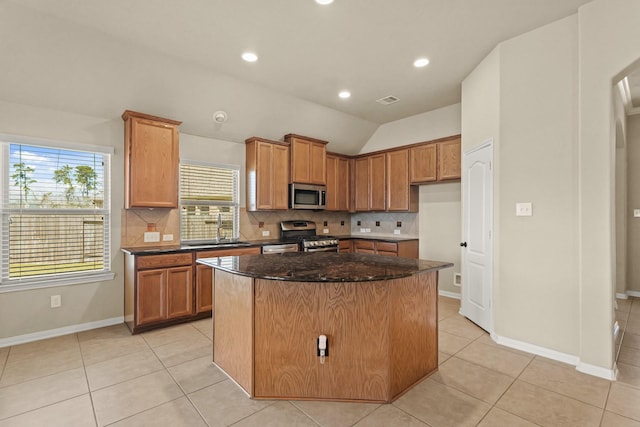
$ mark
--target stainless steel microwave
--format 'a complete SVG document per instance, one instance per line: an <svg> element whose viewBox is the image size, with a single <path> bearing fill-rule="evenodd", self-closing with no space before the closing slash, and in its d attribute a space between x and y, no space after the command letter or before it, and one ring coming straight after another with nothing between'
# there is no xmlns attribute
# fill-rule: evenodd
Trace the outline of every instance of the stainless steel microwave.
<svg viewBox="0 0 640 427"><path fill-rule="evenodd" d="M307 209L318 210L325 209L326 203L326 186L320 185L314 185L293 183L289 185L289 209Z"/></svg>

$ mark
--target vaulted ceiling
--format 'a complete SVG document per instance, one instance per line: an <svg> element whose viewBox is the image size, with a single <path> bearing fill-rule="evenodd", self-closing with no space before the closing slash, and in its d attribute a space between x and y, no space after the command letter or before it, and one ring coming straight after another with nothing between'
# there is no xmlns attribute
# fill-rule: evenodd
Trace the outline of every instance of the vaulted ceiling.
<svg viewBox="0 0 640 427"><path fill-rule="evenodd" d="M356 153L380 124L460 102L460 83L499 42L575 13L587 0L397 0L337 0L323 7L312 0L134 0L0 0L0 54L3 59L0 69L0 100L27 104L108 118L119 116L123 109L135 109L184 121L183 132L239 142L252 135L278 139L290 131L336 142L335 151ZM230 117L223 125L212 122L212 113L224 109ZM244 51L256 52L259 61L249 64L240 58ZM413 61L422 56L431 61L425 68L414 68ZM400 100L387 106L375 101L388 95ZM350 99L337 97L340 90L350 90Z"/></svg>

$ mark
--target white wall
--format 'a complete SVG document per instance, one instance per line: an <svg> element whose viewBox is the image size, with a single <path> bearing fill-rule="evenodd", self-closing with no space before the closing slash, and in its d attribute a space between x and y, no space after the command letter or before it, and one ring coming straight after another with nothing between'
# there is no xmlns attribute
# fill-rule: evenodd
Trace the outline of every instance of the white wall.
<svg viewBox="0 0 640 427"><path fill-rule="evenodd" d="M627 172L628 208L623 215L627 221L627 242L628 257L631 261L640 259L640 218L633 218L633 209L640 209L640 115L629 116L628 123L628 146L627 153L628 167ZM627 290L640 292L640 262L629 262L627 266L627 274L626 289L623 290L618 287L616 292L624 292Z"/></svg>
<svg viewBox="0 0 640 427"><path fill-rule="evenodd" d="M628 151L627 136L627 121L626 114L619 89L614 91L614 111L616 147L615 162L615 202L616 244L615 251L616 269L615 288L616 295L626 296L627 286L627 171L627 155Z"/></svg>

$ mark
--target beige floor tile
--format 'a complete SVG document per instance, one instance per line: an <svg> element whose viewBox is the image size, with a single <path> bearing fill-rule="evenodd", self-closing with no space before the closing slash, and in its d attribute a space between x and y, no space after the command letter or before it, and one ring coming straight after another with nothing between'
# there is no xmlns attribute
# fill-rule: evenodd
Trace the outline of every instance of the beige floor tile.
<svg viewBox="0 0 640 427"><path fill-rule="evenodd" d="M132 335L126 325L122 324L79 333L78 337L85 366L130 354L149 349L148 345L140 335Z"/></svg>
<svg viewBox="0 0 640 427"><path fill-rule="evenodd" d="M512 377L517 377L532 360L533 356L526 356L514 353L496 346L487 345L480 343L474 342L456 354L457 357L502 373Z"/></svg>
<svg viewBox="0 0 640 427"><path fill-rule="evenodd" d="M617 382L611 384L611 389L605 410L630 418L636 421L640 421L640 390Z"/></svg>
<svg viewBox="0 0 640 427"><path fill-rule="evenodd" d="M620 349L620 352L618 358L618 362L632 365L640 367L640 351L637 349L631 347L627 347L623 345Z"/></svg>
<svg viewBox="0 0 640 427"><path fill-rule="evenodd" d="M615 310L615 320L622 321L620 320L624 320L626 321L630 313L619 310Z"/></svg>
<svg viewBox="0 0 640 427"><path fill-rule="evenodd" d="M198 336L189 336L182 340L175 341L159 346L152 349L164 365L168 367L182 363L202 357L210 357L212 360L213 345L211 341L198 332Z"/></svg>
<svg viewBox="0 0 640 427"><path fill-rule="evenodd" d="M454 356L441 365L438 370L429 378L451 387L491 404L494 404L513 382L516 379L497 372L458 358Z"/></svg>
<svg viewBox="0 0 640 427"><path fill-rule="evenodd" d="M212 363L211 356L206 356L200 358L170 367L168 370L175 380L180 386L184 392L188 394L227 379L226 375Z"/></svg>
<svg viewBox="0 0 640 427"><path fill-rule="evenodd" d="M283 426L310 427L318 427L316 423L295 407L289 402L277 402L244 419L233 425L233 427L279 427Z"/></svg>
<svg viewBox="0 0 640 427"><path fill-rule="evenodd" d="M147 342L149 346L153 348L173 343L173 342L185 340L191 337L202 337L202 334L194 327L189 323L185 323L174 326L158 329L148 332L142 333L140 336Z"/></svg>
<svg viewBox="0 0 640 427"><path fill-rule="evenodd" d="M608 411L605 411L600 427L640 427L640 422L630 419Z"/></svg>
<svg viewBox="0 0 640 427"><path fill-rule="evenodd" d="M13 351L11 351L4 368L3 374L0 383L0 387L3 387L62 372L82 367L83 363L79 347L75 343L66 348L60 347L39 353L32 353L27 356L23 354L22 357L13 357Z"/></svg>
<svg viewBox="0 0 640 427"><path fill-rule="evenodd" d="M230 425L263 409L272 404L272 401L256 400L250 399L236 384L229 380L225 380L190 394L188 397L210 427L226 426Z"/></svg>
<svg viewBox="0 0 640 427"><path fill-rule="evenodd" d="M451 334L440 330L438 334L438 349L443 352L449 354L453 355L471 343L473 341L470 339Z"/></svg>
<svg viewBox="0 0 640 427"><path fill-rule="evenodd" d="M438 354L438 364L440 365L442 364L451 357L452 357L452 355L439 351Z"/></svg>
<svg viewBox="0 0 640 427"><path fill-rule="evenodd" d="M35 410L1 421L0 422L0 427L87 427L96 425L93 410L92 403L88 393L83 395Z"/></svg>
<svg viewBox="0 0 640 427"><path fill-rule="evenodd" d="M456 427L475 426L492 407L486 403L474 398L451 387L446 386L429 378L419 384L394 402L395 406L428 424L432 426L445 427Z"/></svg>
<svg viewBox="0 0 640 427"><path fill-rule="evenodd" d="M142 412L110 425L110 427L154 427L159 426L182 427L206 427L206 424L190 402L186 397L182 397Z"/></svg>
<svg viewBox="0 0 640 427"><path fill-rule="evenodd" d="M317 423L323 426L331 426L336 427L351 426L371 413L379 407L380 404L364 403L331 402L321 401L295 401L290 402Z"/></svg>
<svg viewBox="0 0 640 427"><path fill-rule="evenodd" d="M125 418L175 399L183 395L181 390L166 371L160 371L137 378L109 387L92 392L92 396L97 419L100 426L106 425Z"/></svg>
<svg viewBox="0 0 640 427"><path fill-rule="evenodd" d="M628 347L638 349L640 349L640 334L635 334L628 331L624 333L623 338L622 344L624 347Z"/></svg>
<svg viewBox="0 0 640 427"><path fill-rule="evenodd" d="M616 299L617 308L616 310L627 313L630 311L632 303L632 299Z"/></svg>
<svg viewBox="0 0 640 427"><path fill-rule="evenodd" d="M9 347L4 347L6 348L0 348L0 379L8 356L9 352Z"/></svg>
<svg viewBox="0 0 640 427"><path fill-rule="evenodd" d="M619 372L617 380L619 382L636 388L640 388L640 367L623 363L617 363L617 365Z"/></svg>
<svg viewBox="0 0 640 427"><path fill-rule="evenodd" d="M442 320L449 317L454 316L459 314L459 306L454 306L450 304L440 304L438 307L438 320Z"/></svg>
<svg viewBox="0 0 640 427"><path fill-rule="evenodd" d="M164 369L164 367L150 348L140 352L134 353L97 363L86 367L86 372L91 392L93 391L132 379L136 378Z"/></svg>
<svg viewBox="0 0 640 427"><path fill-rule="evenodd" d="M88 392L87 382L83 367L40 378L26 382L6 387L0 388L0 420L85 394Z"/></svg>
<svg viewBox="0 0 640 427"><path fill-rule="evenodd" d="M599 425L603 410L576 400L525 382L517 380L498 402L495 406L510 413L542 426L567 426L586 427Z"/></svg>
<svg viewBox="0 0 640 427"><path fill-rule="evenodd" d="M44 353L48 353L58 351L67 351L78 346L78 339L75 333L58 337L12 346L11 349L8 362L14 362L24 358L39 357Z"/></svg>
<svg viewBox="0 0 640 427"><path fill-rule="evenodd" d="M209 339L212 340L213 338L213 322L212 318L206 318L201 320L195 321L191 323L192 325Z"/></svg>
<svg viewBox="0 0 640 427"><path fill-rule="evenodd" d="M494 406L478 425L478 427L534 427L538 425L517 416L509 413Z"/></svg>
<svg viewBox="0 0 640 427"><path fill-rule="evenodd" d="M599 378L579 372L573 366L557 363L553 363L541 358L535 358L524 370L518 379L578 400L601 408L604 408L609 391L610 381Z"/></svg>
<svg viewBox="0 0 640 427"><path fill-rule="evenodd" d="M458 315L449 317L439 322L439 330L455 335L473 340L477 339L483 335L486 332L462 316Z"/></svg>
<svg viewBox="0 0 640 427"><path fill-rule="evenodd" d="M353 426L356 427L387 427L391 426L398 427L428 427L428 425L392 405L381 405L380 407Z"/></svg>
<svg viewBox="0 0 640 427"><path fill-rule="evenodd" d="M633 333L637 335L640 335L640 319L637 320L631 317L630 316L626 323L625 328L625 333L628 332Z"/></svg>

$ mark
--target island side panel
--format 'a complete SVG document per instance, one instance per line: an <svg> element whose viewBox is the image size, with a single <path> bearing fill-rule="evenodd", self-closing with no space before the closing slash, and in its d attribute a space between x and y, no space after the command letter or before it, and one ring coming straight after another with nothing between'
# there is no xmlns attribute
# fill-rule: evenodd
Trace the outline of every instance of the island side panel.
<svg viewBox="0 0 640 427"><path fill-rule="evenodd" d="M259 398L320 398L320 364L317 355L317 345L316 338L322 333L319 314L322 288L322 284L255 279L255 396Z"/></svg>
<svg viewBox="0 0 640 427"><path fill-rule="evenodd" d="M324 372L322 384L324 398L348 400L389 401L389 318L389 281L374 281L372 282L343 282L323 284L324 308L321 312L323 328L322 333L328 336L329 346L329 355L321 368Z"/></svg>
<svg viewBox="0 0 640 427"><path fill-rule="evenodd" d="M437 304L437 287L438 271L431 271L405 278L392 280L390 288L391 294L391 320L390 324L391 336L391 394L393 399L428 374L434 371L438 367Z"/></svg>
<svg viewBox="0 0 640 427"><path fill-rule="evenodd" d="M213 361L242 387L248 394L253 395L253 308L254 279L244 276L236 275L220 270L214 270L214 324Z"/></svg>

